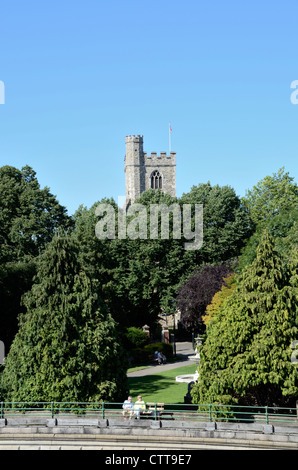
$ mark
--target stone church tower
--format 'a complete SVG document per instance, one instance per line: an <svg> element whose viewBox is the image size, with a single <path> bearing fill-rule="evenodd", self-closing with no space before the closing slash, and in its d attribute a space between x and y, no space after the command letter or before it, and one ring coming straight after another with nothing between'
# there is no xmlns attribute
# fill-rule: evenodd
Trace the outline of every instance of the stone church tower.
<svg viewBox="0 0 298 470"><path fill-rule="evenodd" d="M129 207L146 189L158 189L176 198L176 152L170 152L169 156L165 152L161 152L159 156L155 151L148 155L143 150L143 135L128 135L125 140L126 145L125 166L126 207Z"/></svg>

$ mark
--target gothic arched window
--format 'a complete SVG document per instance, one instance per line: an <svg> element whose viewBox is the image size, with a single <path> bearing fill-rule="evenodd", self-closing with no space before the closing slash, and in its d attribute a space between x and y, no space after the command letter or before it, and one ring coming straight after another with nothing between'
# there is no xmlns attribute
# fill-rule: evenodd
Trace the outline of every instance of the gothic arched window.
<svg viewBox="0 0 298 470"><path fill-rule="evenodd" d="M162 175L158 172L160 171L156 170L151 174L151 188L154 189L162 189Z"/></svg>

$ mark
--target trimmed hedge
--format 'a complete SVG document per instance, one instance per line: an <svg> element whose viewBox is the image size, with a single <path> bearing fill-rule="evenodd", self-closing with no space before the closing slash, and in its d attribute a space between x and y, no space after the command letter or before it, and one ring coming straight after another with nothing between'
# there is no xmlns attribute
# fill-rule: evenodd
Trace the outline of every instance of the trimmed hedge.
<svg viewBox="0 0 298 470"><path fill-rule="evenodd" d="M135 364L145 364L152 363L154 359L154 351L158 351L164 354L168 360L173 358L173 348L171 344L161 343L163 342L156 342L158 343L153 343L146 345L142 348L135 348L130 351L132 362Z"/></svg>

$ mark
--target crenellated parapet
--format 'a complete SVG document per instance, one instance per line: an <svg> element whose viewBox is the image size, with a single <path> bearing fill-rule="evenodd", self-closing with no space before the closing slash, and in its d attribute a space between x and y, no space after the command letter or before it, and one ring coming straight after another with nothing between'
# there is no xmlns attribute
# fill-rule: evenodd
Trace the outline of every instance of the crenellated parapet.
<svg viewBox="0 0 298 470"><path fill-rule="evenodd" d="M143 135L128 135L125 137L125 141L126 143L133 142L143 142Z"/></svg>
<svg viewBox="0 0 298 470"><path fill-rule="evenodd" d="M149 154L146 153L148 152L144 152L145 164L148 162L150 165L154 165L154 164L158 165L163 164L175 164L176 162L176 152L170 152L170 154L167 154L167 152L160 152L160 154L157 154L157 152L152 152Z"/></svg>

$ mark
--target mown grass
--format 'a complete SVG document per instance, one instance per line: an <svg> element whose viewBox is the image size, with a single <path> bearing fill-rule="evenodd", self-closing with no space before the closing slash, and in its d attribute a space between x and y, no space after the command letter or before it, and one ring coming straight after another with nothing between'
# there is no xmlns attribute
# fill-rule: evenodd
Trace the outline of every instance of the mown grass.
<svg viewBox="0 0 298 470"><path fill-rule="evenodd" d="M160 402L174 404L184 404L184 397L187 393L188 389L188 383L177 383L175 379L177 375L191 374L195 373L197 365L195 363L187 366L153 374L151 375L140 377L132 377L128 378L130 390L130 394L135 402L138 395L141 394L145 402Z"/></svg>

